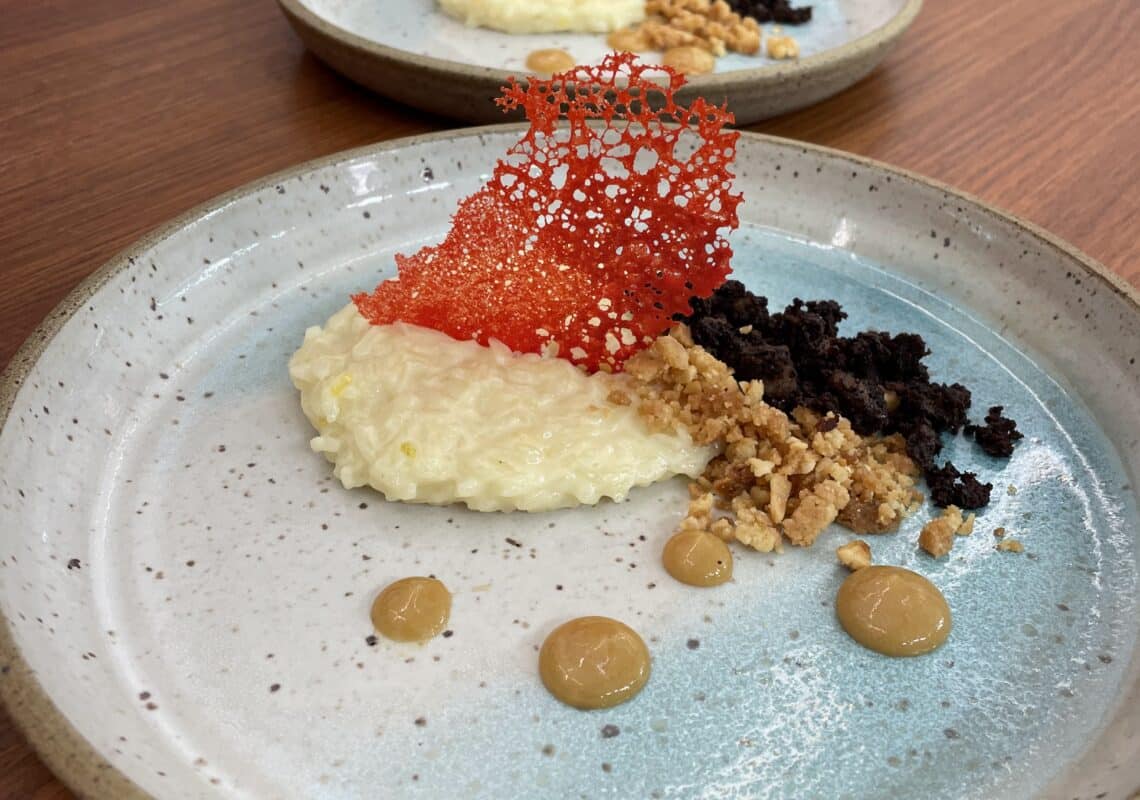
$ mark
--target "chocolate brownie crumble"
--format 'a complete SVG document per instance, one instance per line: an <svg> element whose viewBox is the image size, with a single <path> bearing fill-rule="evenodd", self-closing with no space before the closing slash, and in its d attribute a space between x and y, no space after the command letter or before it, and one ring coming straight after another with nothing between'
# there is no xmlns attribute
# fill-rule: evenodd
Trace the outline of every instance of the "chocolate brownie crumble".
<svg viewBox="0 0 1140 800"><path fill-rule="evenodd" d="M763 380L765 401L788 414L800 405L825 416L830 411L849 420L854 431L863 436L900 434L905 440L907 454L923 469L935 505L977 509L988 502L991 487L978 481L973 473L960 473L950 462L939 468L935 460L942 448L941 434L965 431L990 455L1008 457L1020 435L1013 420L1002 416L1002 406L993 406L980 427L967 424L972 393L960 383L934 383L923 360L930 353L921 335L868 330L849 337L839 335L839 324L848 316L835 300L794 301L781 312L770 312L767 299L749 292L740 282L729 280L707 298L693 298L690 315L679 318L689 326L693 340L731 368L737 381Z"/></svg>

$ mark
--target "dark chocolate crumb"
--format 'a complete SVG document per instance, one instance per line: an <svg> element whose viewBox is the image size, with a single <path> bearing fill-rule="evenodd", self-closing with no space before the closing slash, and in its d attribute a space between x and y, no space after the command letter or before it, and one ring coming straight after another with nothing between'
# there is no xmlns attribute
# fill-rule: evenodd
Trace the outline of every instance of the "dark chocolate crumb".
<svg viewBox="0 0 1140 800"><path fill-rule="evenodd" d="M613 768L611 764L607 762L603 762L601 766L602 770L607 773L611 773Z"/></svg>
<svg viewBox="0 0 1140 800"><path fill-rule="evenodd" d="M442 632L442 636L445 638L449 638L453 636L454 634L453 630L448 629Z"/></svg>
<svg viewBox="0 0 1140 800"><path fill-rule="evenodd" d="M1003 406L992 406L984 419L984 425L967 425L964 430L968 435L972 435L983 451L989 455L996 457L1007 458L1012 455L1015 442L1023 438L1023 434L1019 432L1015 421L1003 416Z"/></svg>
<svg viewBox="0 0 1140 800"><path fill-rule="evenodd" d="M812 18L812 6L793 7L790 0L727 0L731 9L742 16L751 17L761 23L771 22L792 25L797 25L809 22Z"/></svg>
<svg viewBox="0 0 1140 800"><path fill-rule="evenodd" d="M700 640L693 638L687 640L686 645L688 649L693 650L697 650L700 646Z"/></svg>
<svg viewBox="0 0 1140 800"><path fill-rule="evenodd" d="M546 744L542 749L542 754L546 756L553 756L555 753L555 747L551 744Z"/></svg>
<svg viewBox="0 0 1140 800"><path fill-rule="evenodd" d="M419 727L423 727L426 726L427 722L426 718L422 717L415 718L414 724Z"/></svg>
<svg viewBox="0 0 1140 800"><path fill-rule="evenodd" d="M819 428L825 432L839 423L830 413L847 417L855 431L863 436L899 434L905 439L907 453L940 488L931 487L936 505L952 503L964 508L979 508L988 502L989 490L970 473L961 474L950 464L936 468L935 458L942 449L941 433L958 433L966 424L972 395L964 385L933 383L923 360L930 352L918 334L865 331L850 337L839 336L839 324L847 315L835 300L804 301L797 298L781 312L769 312L767 299L747 291L739 281L726 281L710 298L693 298L687 321L695 342L732 368L737 380L764 380L766 401L787 413L802 405L824 415ZM985 451L993 454L1012 450L1012 442L1021 437L1014 422L1001 416L1001 407L993 407L985 425L967 428Z"/></svg>
<svg viewBox="0 0 1140 800"><path fill-rule="evenodd" d="M78 558L71 558L67 563L67 570L81 569L81 563Z"/></svg>
<svg viewBox="0 0 1140 800"><path fill-rule="evenodd" d="M601 737L605 739L613 738L619 735L620 731L619 727L613 724L606 724L601 729Z"/></svg>
<svg viewBox="0 0 1140 800"><path fill-rule="evenodd" d="M507 543L515 547L520 548L523 546L522 543L510 537L506 537L505 540Z"/></svg>
<svg viewBox="0 0 1140 800"><path fill-rule="evenodd" d="M275 693L280 690L281 686L278 682L270 685L269 689L270 693Z"/></svg>
<svg viewBox="0 0 1140 800"><path fill-rule="evenodd" d="M962 473L948 461L942 468L932 466L926 469L924 473L929 488L932 501L936 506L943 507L954 505L962 509L976 509L985 506L989 501L993 486L989 483L983 484L978 481L976 475L970 472Z"/></svg>
<svg viewBox="0 0 1140 800"><path fill-rule="evenodd" d="M368 635L365 639L367 646L373 647L377 645L378 641L378 637L375 635Z"/></svg>

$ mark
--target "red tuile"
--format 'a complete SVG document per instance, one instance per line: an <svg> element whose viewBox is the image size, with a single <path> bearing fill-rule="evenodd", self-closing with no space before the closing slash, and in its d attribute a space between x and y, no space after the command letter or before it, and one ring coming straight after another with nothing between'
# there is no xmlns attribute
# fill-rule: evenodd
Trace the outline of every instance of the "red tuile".
<svg viewBox="0 0 1140 800"><path fill-rule="evenodd" d="M493 337L517 352L541 352L556 342L559 355L590 369L621 369L622 362L668 328L675 313L688 313L690 296L709 296L728 276L731 250L722 233L737 228L740 196L730 191L737 133L725 128L734 120L730 112L698 98L687 108L675 104L674 95L685 79L668 68L638 64L633 54L611 54L598 67L578 67L545 80L531 78L524 86L512 78L497 103L505 110L524 108L530 128L497 164L489 183L460 203L445 241L410 256L396 255L399 278L382 282L373 293L353 296L359 310L373 325L402 321L439 330L457 339L474 339L485 345ZM644 99L653 93L663 100L655 111ZM646 73L665 74L668 85L653 82ZM569 126L557 127L564 116Z"/></svg>

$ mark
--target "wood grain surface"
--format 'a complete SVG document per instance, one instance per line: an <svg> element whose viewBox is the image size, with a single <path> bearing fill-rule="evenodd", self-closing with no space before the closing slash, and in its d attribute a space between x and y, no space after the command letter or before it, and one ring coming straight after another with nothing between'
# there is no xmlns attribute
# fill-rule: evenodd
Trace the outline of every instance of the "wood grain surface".
<svg viewBox="0 0 1140 800"><path fill-rule="evenodd" d="M4 365L39 321L84 277L141 234L202 201L274 170L350 147L455 125L392 103L345 82L306 54L271 0L99 0L0 0L0 366ZM1140 284L1136 221L1140 206L1140 7L1136 0L930 0L903 42L868 79L826 103L752 128L847 150L914 170L978 195L1061 236L1134 283ZM0 710L0 798L60 799L74 797L46 769Z"/></svg>

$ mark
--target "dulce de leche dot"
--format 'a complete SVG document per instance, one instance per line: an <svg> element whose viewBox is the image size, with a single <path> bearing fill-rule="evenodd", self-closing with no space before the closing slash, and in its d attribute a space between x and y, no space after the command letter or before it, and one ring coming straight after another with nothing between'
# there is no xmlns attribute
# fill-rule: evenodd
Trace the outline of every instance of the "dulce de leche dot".
<svg viewBox="0 0 1140 800"><path fill-rule="evenodd" d="M911 656L924 654L938 648L949 635L952 625L950 610L940 590L923 576L903 568L891 566L869 566L852 573L839 588L836 600L836 609L839 621L848 634L863 646L889 656Z"/></svg>
<svg viewBox="0 0 1140 800"><path fill-rule="evenodd" d="M445 628L449 618L451 605L451 595L443 583L436 579L425 577L410 577L395 581L384 588L374 600L371 610L371 620L376 630L389 639L404 642L422 642L432 638Z"/></svg>
<svg viewBox="0 0 1140 800"><path fill-rule="evenodd" d="M720 585L731 579L733 570L733 560L728 545L717 536L706 531L686 530L673 535L666 544L662 556L663 564L667 572L678 581L694 586L705 587Z"/></svg>
<svg viewBox="0 0 1140 800"><path fill-rule="evenodd" d="M525 63L528 70L535 73L544 74L551 74L568 70L576 65L574 58L566 51L554 48L542 49L533 51L528 55Z"/></svg>
<svg viewBox="0 0 1140 800"><path fill-rule="evenodd" d="M650 655L645 643L635 631L617 620L600 616L589 616L575 619L563 624L549 634L543 644L539 656L539 672L544 685L560 701L579 709L594 709L611 707L631 699L643 688L650 675Z"/></svg>

